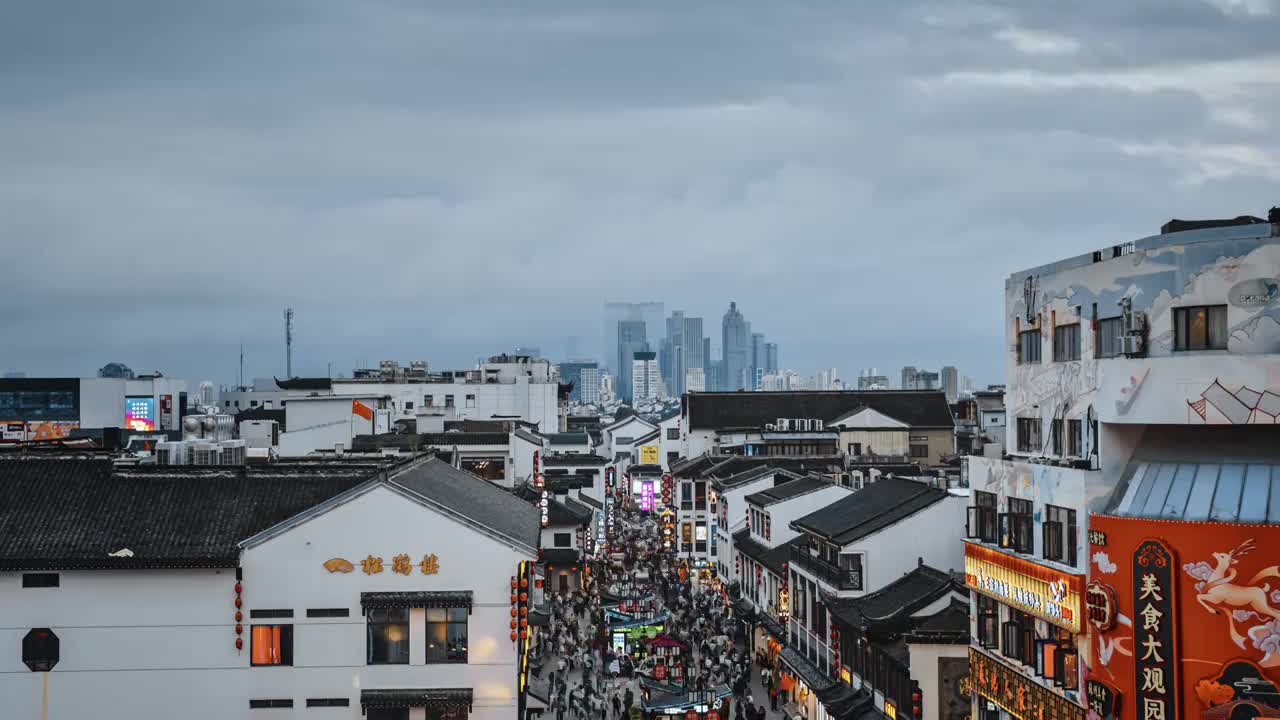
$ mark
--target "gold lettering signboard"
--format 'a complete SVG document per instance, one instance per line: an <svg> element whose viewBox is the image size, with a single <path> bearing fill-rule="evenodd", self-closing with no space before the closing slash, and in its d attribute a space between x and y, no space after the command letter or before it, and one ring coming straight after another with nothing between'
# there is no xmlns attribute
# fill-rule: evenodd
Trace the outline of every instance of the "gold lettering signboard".
<svg viewBox="0 0 1280 720"><path fill-rule="evenodd" d="M969 651L969 684L980 696L998 705L1019 720L1084 720L1086 713L1085 709L1026 677L1003 663L992 658L971 647Z"/></svg>
<svg viewBox="0 0 1280 720"><path fill-rule="evenodd" d="M999 601L1069 630L1074 634L1080 634L1084 579L1082 575L1069 574L970 542L965 544L965 569L967 586Z"/></svg>
<svg viewBox="0 0 1280 720"><path fill-rule="evenodd" d="M390 558L389 568L391 572L407 576L412 575L416 569L423 575L434 575L439 573L439 560L436 554L425 555L416 564L408 554L402 553ZM330 573L350 573L354 571L357 564L365 575L382 574L387 567L382 556L370 555L354 564L344 558L336 557L324 562L323 567Z"/></svg>

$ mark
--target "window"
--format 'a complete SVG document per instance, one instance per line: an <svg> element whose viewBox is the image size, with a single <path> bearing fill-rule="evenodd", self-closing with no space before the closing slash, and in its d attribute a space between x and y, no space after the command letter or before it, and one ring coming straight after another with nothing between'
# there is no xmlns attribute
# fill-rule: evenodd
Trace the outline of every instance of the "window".
<svg viewBox="0 0 1280 720"><path fill-rule="evenodd" d="M1067 436L1066 440L1067 454L1070 457L1082 457L1082 421L1078 419L1067 420Z"/></svg>
<svg viewBox="0 0 1280 720"><path fill-rule="evenodd" d="M424 395L423 407L428 408L433 407L434 399L433 395Z"/></svg>
<svg viewBox="0 0 1280 720"><path fill-rule="evenodd" d="M680 433L679 428L668 428L666 431L666 440L680 440Z"/></svg>
<svg viewBox="0 0 1280 720"><path fill-rule="evenodd" d="M237 408L241 407L240 406L240 402L239 400L235 400L234 402L234 406Z"/></svg>
<svg viewBox="0 0 1280 720"><path fill-rule="evenodd" d="M695 491L695 508L698 510L707 510L707 483L704 481L698 481L694 483Z"/></svg>
<svg viewBox="0 0 1280 720"><path fill-rule="evenodd" d="M681 510L693 510L693 490L692 483L688 482L681 482Z"/></svg>
<svg viewBox="0 0 1280 720"><path fill-rule="evenodd" d="M450 408L455 407L454 398L453 394L445 394L445 407Z"/></svg>
<svg viewBox="0 0 1280 720"><path fill-rule="evenodd" d="M1033 553L1033 539L1032 534L1033 520L1032 515L1033 503L1029 500L1010 497L1007 502L1008 512L1002 516L1001 526L1001 547L1009 548L1021 553L1028 554Z"/></svg>
<svg viewBox="0 0 1280 720"><path fill-rule="evenodd" d="M268 619L293 618L293 609L255 609L250 611L250 619Z"/></svg>
<svg viewBox="0 0 1280 720"><path fill-rule="evenodd" d="M367 713L364 720L409 720L410 715L409 708L367 708Z"/></svg>
<svg viewBox="0 0 1280 720"><path fill-rule="evenodd" d="M472 394L467 394L465 397L465 408L476 408L476 395Z"/></svg>
<svg viewBox="0 0 1280 720"><path fill-rule="evenodd" d="M409 656L409 613L407 608L398 608L384 609L372 608L367 611L367 665L386 664L408 664Z"/></svg>
<svg viewBox="0 0 1280 720"><path fill-rule="evenodd" d="M283 408L287 406L287 402L288 401L282 400L280 402L280 407Z"/></svg>
<svg viewBox="0 0 1280 720"><path fill-rule="evenodd" d="M404 404L405 411L410 411L414 409L414 405L413 401L406 401Z"/></svg>
<svg viewBox="0 0 1280 720"><path fill-rule="evenodd" d="M667 463L668 469L677 462L679 461L680 457L679 451L669 451L667 454Z"/></svg>
<svg viewBox="0 0 1280 720"><path fill-rule="evenodd" d="M1074 566L1077 560L1076 536L1077 531L1075 510L1046 504L1045 520L1043 524L1043 555L1045 559L1061 562Z"/></svg>
<svg viewBox="0 0 1280 720"><path fill-rule="evenodd" d="M1080 360L1080 323L1062 325L1054 328L1054 335L1053 354L1055 362L1060 362Z"/></svg>
<svg viewBox="0 0 1280 720"><path fill-rule="evenodd" d="M1227 305L1222 305L1174 308L1175 350L1181 351L1215 349L1213 350L1227 349Z"/></svg>
<svg viewBox="0 0 1280 720"><path fill-rule="evenodd" d="M456 707L448 708L427 708L425 716L426 720L466 720L468 716L468 710Z"/></svg>
<svg viewBox="0 0 1280 720"><path fill-rule="evenodd" d="M60 586L60 577L58 573L24 573L22 577L22 588L54 588Z"/></svg>
<svg viewBox="0 0 1280 720"><path fill-rule="evenodd" d="M553 539L554 547L561 548L571 547L572 543L572 533L555 533Z"/></svg>
<svg viewBox="0 0 1280 720"><path fill-rule="evenodd" d="M255 666L274 665L291 666L293 658L293 624L284 624L280 625L251 625L251 664Z"/></svg>
<svg viewBox="0 0 1280 720"><path fill-rule="evenodd" d="M706 521L697 521L695 524L695 551L701 553L707 552L707 540L708 530Z"/></svg>
<svg viewBox="0 0 1280 720"><path fill-rule="evenodd" d="M307 610L306 614L308 618L343 617L349 617L350 612L349 608L312 608Z"/></svg>
<svg viewBox="0 0 1280 720"><path fill-rule="evenodd" d="M929 455L929 446L926 444L910 444L910 456L913 458L927 458Z"/></svg>
<svg viewBox="0 0 1280 720"><path fill-rule="evenodd" d="M978 594L977 599L978 616L977 627L979 641L982 647L990 649L998 647L999 605L995 600L987 596Z"/></svg>
<svg viewBox="0 0 1280 720"><path fill-rule="evenodd" d="M1036 657L1036 647L1035 618L1028 614L1017 610L1010 609L1009 620L1002 625L1002 644L1001 651L1006 657L1030 667L1035 667Z"/></svg>
<svg viewBox="0 0 1280 720"><path fill-rule="evenodd" d="M681 536L682 546L689 546L692 542L692 526L690 522L686 521L681 524Z"/></svg>
<svg viewBox="0 0 1280 720"><path fill-rule="evenodd" d="M1110 358L1122 355L1121 339L1123 332L1123 322L1121 317L1097 320L1095 343L1095 356L1099 358Z"/></svg>
<svg viewBox="0 0 1280 720"><path fill-rule="evenodd" d="M992 493L981 491L975 491L975 504L969 508L968 529L968 537L990 543L995 543L998 537L997 510L997 496Z"/></svg>
<svg viewBox="0 0 1280 720"><path fill-rule="evenodd" d="M1051 432L1052 454L1056 456L1062 456L1064 441L1064 424L1062 419L1056 418L1051 421Z"/></svg>
<svg viewBox="0 0 1280 720"><path fill-rule="evenodd" d="M848 443L848 455L853 456L862 456L862 443Z"/></svg>
<svg viewBox="0 0 1280 720"><path fill-rule="evenodd" d="M1042 452L1041 431L1041 422L1039 418L1021 418L1017 419L1017 446L1019 452L1038 453Z"/></svg>
<svg viewBox="0 0 1280 720"><path fill-rule="evenodd" d="M249 709L289 708L293 707L293 699L249 699Z"/></svg>
<svg viewBox="0 0 1280 720"><path fill-rule="evenodd" d="M351 701L347 698L308 698L306 701L306 707L349 707Z"/></svg>
<svg viewBox="0 0 1280 720"><path fill-rule="evenodd" d="M427 608L426 613L427 647L426 658L427 664L440 663L466 663L468 658L468 608Z"/></svg>
<svg viewBox="0 0 1280 720"><path fill-rule="evenodd" d="M838 566L843 584L848 586L850 589L859 590L863 588L862 578L863 574L862 563L862 554L840 554L838 557Z"/></svg>
<svg viewBox="0 0 1280 720"><path fill-rule="evenodd" d="M250 407L257 407L259 403L258 402L257 400L251 400L250 403Z"/></svg>
<svg viewBox="0 0 1280 720"><path fill-rule="evenodd" d="M1019 364L1036 364L1041 362L1041 331L1038 329L1021 332L1019 338Z"/></svg>
<svg viewBox="0 0 1280 720"><path fill-rule="evenodd" d="M228 401L224 401L224 407L225 407L229 408L231 405L231 401L227 400Z"/></svg>

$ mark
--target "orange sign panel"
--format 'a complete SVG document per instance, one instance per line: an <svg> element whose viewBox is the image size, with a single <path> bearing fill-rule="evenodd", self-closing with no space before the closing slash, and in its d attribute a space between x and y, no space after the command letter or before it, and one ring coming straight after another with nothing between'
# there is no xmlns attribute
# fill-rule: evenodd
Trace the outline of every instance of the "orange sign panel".
<svg viewBox="0 0 1280 720"><path fill-rule="evenodd" d="M1077 634L1081 633L1081 620L1084 579L1082 575L1069 574L973 543L966 543L965 556L966 583L970 588Z"/></svg>

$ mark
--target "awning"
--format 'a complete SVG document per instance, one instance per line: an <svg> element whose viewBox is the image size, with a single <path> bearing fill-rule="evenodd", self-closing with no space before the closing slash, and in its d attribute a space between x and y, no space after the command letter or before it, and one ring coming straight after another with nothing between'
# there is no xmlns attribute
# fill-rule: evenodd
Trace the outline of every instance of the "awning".
<svg viewBox="0 0 1280 720"><path fill-rule="evenodd" d="M551 613L549 608L544 606L535 606L530 611L527 617L530 625L542 627L550 626Z"/></svg>
<svg viewBox="0 0 1280 720"><path fill-rule="evenodd" d="M581 558L580 551L576 549L564 548L541 549L540 558L541 564L553 566L564 566L566 567L578 564Z"/></svg>
<svg viewBox="0 0 1280 720"><path fill-rule="evenodd" d="M848 684L844 682L835 682L837 683L828 688L814 692L820 702L829 710L834 706L838 706L844 703L856 695L856 691Z"/></svg>
<svg viewBox="0 0 1280 720"><path fill-rule="evenodd" d="M824 704L830 717L834 720L853 720L869 713L877 713L874 706L874 697L864 689L854 692L843 700L835 701L828 705Z"/></svg>
<svg viewBox="0 0 1280 720"><path fill-rule="evenodd" d="M361 705L366 708L401 708L424 707L434 709L462 709L471 710L473 694L472 688L459 688L437 689L366 689L361 691Z"/></svg>
<svg viewBox="0 0 1280 720"><path fill-rule="evenodd" d="M787 635L784 627L775 619L767 613L759 613L755 620L770 634L781 643L785 643Z"/></svg>
<svg viewBox="0 0 1280 720"><path fill-rule="evenodd" d="M369 609L430 608L465 608L471 612L473 591L403 591L381 592L361 592L362 612Z"/></svg>
<svg viewBox="0 0 1280 720"><path fill-rule="evenodd" d="M824 674L808 660L792 647L786 647L780 652L779 657L804 684L808 686L810 690L816 694L829 689L837 682Z"/></svg>

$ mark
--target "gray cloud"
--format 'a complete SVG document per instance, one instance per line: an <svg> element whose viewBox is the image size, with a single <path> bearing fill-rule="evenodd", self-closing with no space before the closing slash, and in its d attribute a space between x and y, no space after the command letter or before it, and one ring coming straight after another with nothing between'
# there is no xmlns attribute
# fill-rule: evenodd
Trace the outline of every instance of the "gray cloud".
<svg viewBox="0 0 1280 720"><path fill-rule="evenodd" d="M594 348L602 299L655 299L702 315L713 329L730 298L739 302L754 327L783 343L783 364L800 368L955 364L984 382L1001 379L1000 307L1004 277L1015 270L1154 232L1169 217L1257 214L1276 202L1280 163L1276 136L1280 75L1274 8L1261 0L1186 0L1127 4L893 3L882 7L656 3L615 10L588 3L295 2L271 3L53 3L10 8L0 20L0 121L5 165L0 171L0 285L8 312L0 320L0 368L83 374L111 359L171 373L231 381L239 340L246 338L251 376L282 372L279 313L287 303L298 309L299 365L310 373L385 357L424 357L446 366L528 342L558 355L568 334Z"/></svg>

